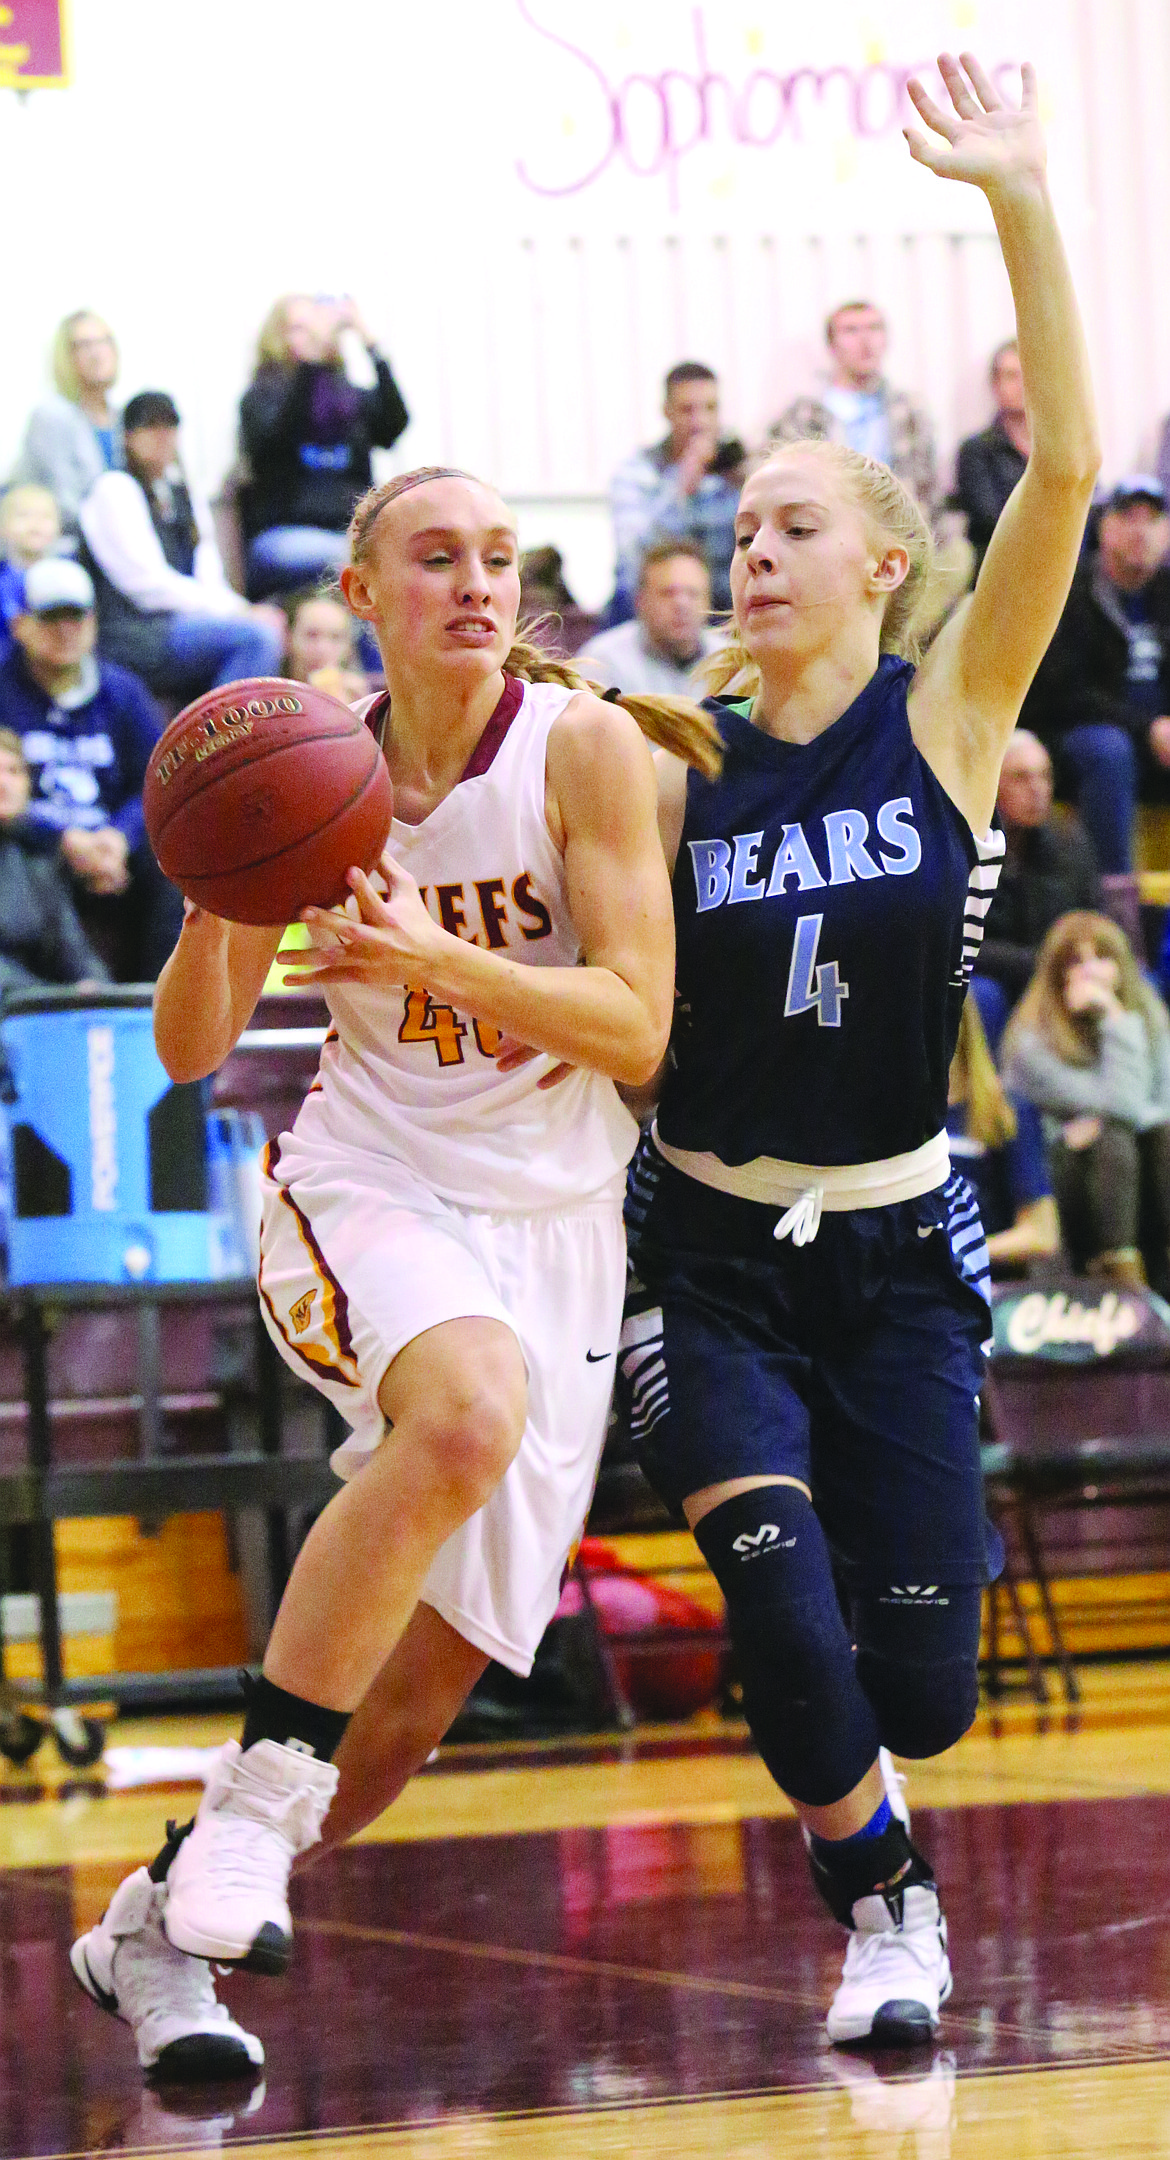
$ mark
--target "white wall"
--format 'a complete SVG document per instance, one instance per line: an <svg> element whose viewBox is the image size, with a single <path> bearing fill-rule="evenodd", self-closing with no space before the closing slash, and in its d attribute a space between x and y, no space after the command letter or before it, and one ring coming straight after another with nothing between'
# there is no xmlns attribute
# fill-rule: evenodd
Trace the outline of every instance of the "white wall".
<svg viewBox="0 0 1170 2160"><path fill-rule="evenodd" d="M6 200L6 328L0 349L0 471L15 452L26 412L43 387L47 342L60 315L83 303L109 315L122 343L124 394L149 384L172 389L184 413L187 460L212 492L232 457L235 410L259 322L273 296L286 288L355 292L391 355L414 419L390 465L451 460L491 474L518 507L524 540L559 539L582 600L600 600L610 573L603 490L615 460L657 433L661 373L678 356L707 358L724 376L727 420L752 437L819 360L822 315L848 293L873 293L891 318L890 373L930 403L945 452L983 416L986 355L1011 326L1009 295L982 198L914 168L899 137L890 82L942 44L973 44L996 64L1036 57L1051 114L1054 184L1087 313L1110 473L1129 467L1170 399L1170 11L1165 0L1009 0L821 0L815 12L745 0L541 0L347 0L326 15L312 0L204 0L195 8L142 0L73 0L75 84L68 92L0 93L0 199ZM849 66L817 91L796 69ZM735 133L764 134L785 118L771 147L752 147Z"/></svg>

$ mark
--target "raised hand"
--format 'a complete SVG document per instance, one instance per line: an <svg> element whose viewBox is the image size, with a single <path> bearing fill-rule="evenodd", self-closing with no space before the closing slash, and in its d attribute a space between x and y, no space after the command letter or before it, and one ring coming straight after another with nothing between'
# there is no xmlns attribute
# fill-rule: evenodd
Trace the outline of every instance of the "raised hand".
<svg viewBox="0 0 1170 2160"><path fill-rule="evenodd" d="M1066 973L1064 983L1064 1003L1069 1012L1076 1015L1097 1013L1103 1016L1116 1015L1121 1009L1114 987L1116 971L1112 963L1095 958L1072 962Z"/></svg>
<svg viewBox="0 0 1170 2160"><path fill-rule="evenodd" d="M937 63L951 100L950 112L935 103L917 77L906 85L913 105L932 134L910 126L903 130L912 156L940 177L968 182L992 195L1043 182L1046 166L1046 145L1039 118L1036 76L1030 62L1022 65L1022 103L1019 109L1006 105L975 56L967 51L959 58L941 53Z"/></svg>
<svg viewBox="0 0 1170 2160"><path fill-rule="evenodd" d="M353 296L348 294L341 296L336 308L338 330L352 329L365 345L369 346L374 343L366 323Z"/></svg>
<svg viewBox="0 0 1170 2160"><path fill-rule="evenodd" d="M718 446L717 433L713 429L701 428L695 430L687 442L677 464L680 486L683 493L689 495L694 493L709 470Z"/></svg>

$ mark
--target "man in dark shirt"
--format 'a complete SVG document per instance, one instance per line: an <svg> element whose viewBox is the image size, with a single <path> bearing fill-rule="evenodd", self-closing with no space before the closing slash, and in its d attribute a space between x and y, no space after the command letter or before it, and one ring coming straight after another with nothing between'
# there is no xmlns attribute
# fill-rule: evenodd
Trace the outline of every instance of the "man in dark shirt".
<svg viewBox="0 0 1170 2160"><path fill-rule="evenodd" d="M996 409L991 426L961 442L958 454L956 480L952 503L966 515L968 536L976 553L976 567L981 563L999 516L1023 473L1030 448L1030 433L1024 399L1023 378L1015 339L1000 345L991 360L990 381Z"/></svg>
<svg viewBox="0 0 1170 2160"><path fill-rule="evenodd" d="M646 549L660 540L688 541L699 548L707 565L714 605L721 610L730 607L729 568L735 547L735 521L746 453L738 439L721 436L719 383L713 370L703 362L683 361L672 367L665 380L663 410L670 432L662 442L633 452L614 472L610 493L615 555L615 590L605 614L607 628L630 620L634 616L641 561Z"/></svg>
<svg viewBox="0 0 1170 2160"><path fill-rule="evenodd" d="M53 831L27 815L32 780L18 735L0 726L0 1000L9 991L108 979L108 970L88 942L77 915Z"/></svg>
<svg viewBox="0 0 1170 2160"><path fill-rule="evenodd" d="M51 837L69 874L86 932L110 952L123 979L153 981L173 946L183 919L181 896L162 876L146 839L141 794L147 762L162 727L159 712L142 682L132 672L95 656L94 585L79 563L48 557L26 573L24 611L13 621L14 650L0 668L0 724L17 736L33 783L28 815Z"/></svg>
<svg viewBox="0 0 1170 2160"><path fill-rule="evenodd" d="M1071 785L1104 873L1126 872L1131 866L1133 812L1139 789L1145 799L1164 800L1170 795L1170 570L1164 562L1170 542L1170 518L1160 482L1152 475L1134 474L1117 484L1101 515L1097 551L1078 571L1058 629L1025 704L1023 718L1051 750L1060 784Z"/></svg>
<svg viewBox="0 0 1170 2160"><path fill-rule="evenodd" d="M1005 752L997 798L997 812L1006 836L1006 851L999 882L988 913L973 989L991 1048L996 1051L1008 1015L1030 980L1042 940L1054 921L1069 910L1101 907L1101 884L1092 844L1078 818L1053 818L1053 769L1047 749L1031 731L1017 728Z"/></svg>

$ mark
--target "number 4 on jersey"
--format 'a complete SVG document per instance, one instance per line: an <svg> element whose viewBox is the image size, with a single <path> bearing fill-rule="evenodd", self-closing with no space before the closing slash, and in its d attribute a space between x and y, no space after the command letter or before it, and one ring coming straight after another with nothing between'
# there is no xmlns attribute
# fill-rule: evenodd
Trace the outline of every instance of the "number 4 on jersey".
<svg viewBox="0 0 1170 2160"><path fill-rule="evenodd" d="M441 1067L464 1062L461 1040L467 1033L467 1028L450 1005L433 1004L424 991L411 989L407 992L404 1015L399 1031L399 1042L409 1044L433 1043Z"/></svg>
<svg viewBox="0 0 1170 2160"><path fill-rule="evenodd" d="M467 1034L467 1027L451 1006L432 1002L424 991L412 990L407 991L403 1018L398 1035L399 1042L410 1044L432 1044L441 1067L464 1064L462 1040ZM474 1018L472 1024L478 1049L485 1058L496 1059L503 1039L501 1031Z"/></svg>
<svg viewBox="0 0 1170 2160"><path fill-rule="evenodd" d="M797 920L785 1003L785 1017L793 1017L816 1009L818 1026L840 1027L842 1003L849 995L848 985L840 981L837 961L817 965L817 955L823 920L822 914L802 916Z"/></svg>

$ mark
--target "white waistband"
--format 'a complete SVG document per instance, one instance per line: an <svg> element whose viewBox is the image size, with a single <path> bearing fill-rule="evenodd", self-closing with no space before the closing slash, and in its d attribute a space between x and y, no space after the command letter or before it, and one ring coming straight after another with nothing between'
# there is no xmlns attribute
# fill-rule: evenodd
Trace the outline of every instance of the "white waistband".
<svg viewBox="0 0 1170 2160"><path fill-rule="evenodd" d="M675 1168L702 1183L733 1196L780 1208L789 1208L807 1195L817 1195L816 1214L886 1206L922 1195L944 1182L951 1168L948 1135L944 1129L916 1150L875 1162L834 1166L816 1166L763 1157L738 1166L725 1165L715 1154L678 1149L662 1141L655 1121L651 1128L651 1138L663 1158Z"/></svg>

